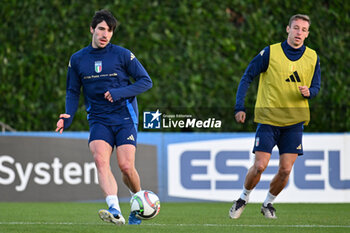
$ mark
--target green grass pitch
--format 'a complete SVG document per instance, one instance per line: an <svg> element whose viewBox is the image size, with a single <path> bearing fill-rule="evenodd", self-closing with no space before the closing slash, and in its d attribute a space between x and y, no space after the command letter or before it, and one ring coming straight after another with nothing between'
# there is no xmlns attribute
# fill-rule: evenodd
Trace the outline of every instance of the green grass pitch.
<svg viewBox="0 0 350 233"><path fill-rule="evenodd" d="M242 233L249 232L278 233L283 232L314 233L312 232L323 233L350 232L350 203L342 204L275 204L277 219L273 220L264 218L260 212L260 204L248 204L240 219L235 220L229 219L228 212L232 203L225 203L221 202L215 203L161 203L161 207L159 215L154 220L143 221L141 226L131 226L127 225L119 226L104 222L100 220L97 214L98 210L106 207L105 203L68 203L0 203L0 233L7 233L16 232L20 233L33 232L37 233L46 232L62 232L66 233L71 232L100 232L104 233L113 232L143 233L172 232L182 232L186 233L197 232L213 232L217 233L228 232L238 232ZM122 203L121 206L123 215L127 219L129 212L129 203Z"/></svg>

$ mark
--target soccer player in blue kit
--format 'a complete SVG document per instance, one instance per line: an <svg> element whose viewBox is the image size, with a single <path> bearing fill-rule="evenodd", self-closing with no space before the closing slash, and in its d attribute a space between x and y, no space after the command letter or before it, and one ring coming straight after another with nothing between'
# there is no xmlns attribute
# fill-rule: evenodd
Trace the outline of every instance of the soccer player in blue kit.
<svg viewBox="0 0 350 233"><path fill-rule="evenodd" d="M258 123L253 151L255 155L255 161L246 176L242 193L238 200L234 201L229 213L230 218L236 219L240 217L249 199L250 194L260 180L261 175L268 165L273 147L277 145L280 154L278 171L270 183L270 188L266 198L261 208L261 213L267 218L272 219L276 218L276 211L272 204L276 197L286 185L294 163L298 156L303 154L302 139L303 125L308 125L310 118L308 100L316 96L319 91L321 80L319 59L315 51L305 46L303 41L309 36L310 18L306 15L297 14L291 17L286 29L288 36L286 41L265 47L249 64L240 82L236 96L235 118L238 123L244 123L246 116L244 102L247 90L254 77L260 75L258 91L255 107L255 116L254 121Z"/></svg>
<svg viewBox="0 0 350 233"><path fill-rule="evenodd" d="M144 92L152 87L152 82L147 72L134 55L129 50L110 43L112 37L118 22L108 10L101 10L95 13L90 26L90 31L92 35L92 41L90 45L73 54L70 59L68 67L66 95L66 113L60 115L57 125L56 131L61 133L70 126L78 107L81 86L83 91L90 131L89 142L89 147L94 159L97 168L99 184L104 194L108 209L102 209L98 213L102 220L120 225L126 222L122 215L117 194L118 186L110 167L110 159L115 145L118 164L122 174L123 181L132 194L141 190L139 174L135 168L135 156L137 137L138 113L136 95ZM134 213L130 213L128 224L140 224L141 220L137 219ZM135 82L129 81L131 76Z"/></svg>

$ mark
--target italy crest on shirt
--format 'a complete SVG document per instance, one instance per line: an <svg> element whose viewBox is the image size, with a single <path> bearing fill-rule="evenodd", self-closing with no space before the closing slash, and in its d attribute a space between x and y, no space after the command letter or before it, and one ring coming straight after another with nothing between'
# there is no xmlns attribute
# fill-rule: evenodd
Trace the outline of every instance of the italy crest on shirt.
<svg viewBox="0 0 350 233"><path fill-rule="evenodd" d="M95 71L96 73L100 73L102 70L102 61L95 61Z"/></svg>

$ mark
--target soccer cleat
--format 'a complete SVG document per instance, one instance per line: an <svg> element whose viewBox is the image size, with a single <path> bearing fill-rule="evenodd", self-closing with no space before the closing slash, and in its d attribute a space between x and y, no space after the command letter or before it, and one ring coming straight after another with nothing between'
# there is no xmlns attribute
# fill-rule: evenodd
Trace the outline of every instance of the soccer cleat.
<svg viewBox="0 0 350 233"><path fill-rule="evenodd" d="M269 204L265 207L263 204L261 208L261 212L265 217L266 218L271 219L275 219L277 218L276 214L276 210L272 205L271 203L267 203Z"/></svg>
<svg viewBox="0 0 350 233"><path fill-rule="evenodd" d="M110 222L115 224L117 225L121 225L125 224L125 220L120 211L114 208L109 208L108 210L104 209L99 210L98 214L101 219L102 220L106 222Z"/></svg>
<svg viewBox="0 0 350 233"><path fill-rule="evenodd" d="M128 224L131 225L139 225L141 224L141 220L136 217L135 212L131 212L129 216L129 220Z"/></svg>
<svg viewBox="0 0 350 233"><path fill-rule="evenodd" d="M246 201L242 200L244 199L239 198L236 202L235 200L234 203L231 208L229 212L229 217L233 219L238 219L241 215L246 206Z"/></svg>

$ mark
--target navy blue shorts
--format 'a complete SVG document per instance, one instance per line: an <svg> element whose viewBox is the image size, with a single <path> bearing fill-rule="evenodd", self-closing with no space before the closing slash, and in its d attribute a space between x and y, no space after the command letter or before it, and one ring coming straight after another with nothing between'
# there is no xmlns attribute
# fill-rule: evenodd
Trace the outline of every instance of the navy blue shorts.
<svg viewBox="0 0 350 233"><path fill-rule="evenodd" d="M283 127L279 127L270 125L262 124L258 124L255 137L255 141L253 150L253 154L256 151L260 151L270 153L276 144L278 148L280 155L286 153L295 153L299 155L303 154L302 138L303 130L303 123L299 123L294 125Z"/></svg>
<svg viewBox="0 0 350 233"><path fill-rule="evenodd" d="M131 144L135 146L136 148L137 140L137 125L135 124L126 124L120 125L110 126L95 122L90 125L90 130L89 143L94 140L103 140L110 144L112 148L117 147L121 145L127 144Z"/></svg>

